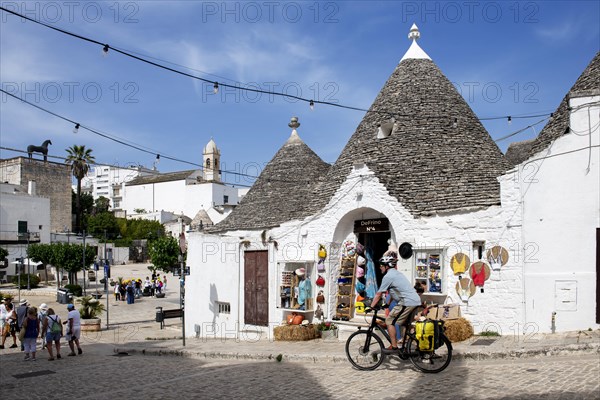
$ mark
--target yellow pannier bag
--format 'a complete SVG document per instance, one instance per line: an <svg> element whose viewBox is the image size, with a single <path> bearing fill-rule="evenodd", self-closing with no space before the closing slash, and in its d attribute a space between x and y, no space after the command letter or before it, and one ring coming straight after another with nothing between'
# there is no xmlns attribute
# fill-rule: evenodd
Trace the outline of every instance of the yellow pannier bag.
<svg viewBox="0 0 600 400"><path fill-rule="evenodd" d="M443 329L443 321L434 320L416 321L415 328L415 335L418 341L419 345L419 350L424 351L432 351L440 346L442 341L441 336Z"/></svg>

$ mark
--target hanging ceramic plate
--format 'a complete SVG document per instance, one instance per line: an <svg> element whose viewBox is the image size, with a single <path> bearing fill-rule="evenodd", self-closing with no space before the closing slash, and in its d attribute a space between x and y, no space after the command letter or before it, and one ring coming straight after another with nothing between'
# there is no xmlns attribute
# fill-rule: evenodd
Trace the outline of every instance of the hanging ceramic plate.
<svg viewBox="0 0 600 400"><path fill-rule="evenodd" d="M460 275L465 274L470 264L470 260L467 254L461 253L457 253L451 258L450 265L455 275Z"/></svg>
<svg viewBox="0 0 600 400"><path fill-rule="evenodd" d="M495 246L487 251L486 255L487 259L491 266L493 270L499 270L501 266L506 265L509 259L509 254L507 250L501 246Z"/></svg>
<svg viewBox="0 0 600 400"><path fill-rule="evenodd" d="M461 278L456 284L456 291L461 300L465 302L476 293L476 288L473 282L470 278Z"/></svg>

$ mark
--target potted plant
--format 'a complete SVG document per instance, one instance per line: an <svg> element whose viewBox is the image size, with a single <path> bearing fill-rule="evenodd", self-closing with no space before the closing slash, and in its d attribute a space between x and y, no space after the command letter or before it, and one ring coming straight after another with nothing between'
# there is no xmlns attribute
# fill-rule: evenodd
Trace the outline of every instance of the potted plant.
<svg viewBox="0 0 600 400"><path fill-rule="evenodd" d="M81 320L81 331L100 331L101 327L101 321L98 316L105 310L105 306L97 299L92 296L85 296L77 299L77 302L82 305L79 309Z"/></svg>
<svg viewBox="0 0 600 400"><path fill-rule="evenodd" d="M336 340L337 338L338 332L338 328L333 322L329 321L323 321L317 325L317 329L320 333L322 338L325 340Z"/></svg>

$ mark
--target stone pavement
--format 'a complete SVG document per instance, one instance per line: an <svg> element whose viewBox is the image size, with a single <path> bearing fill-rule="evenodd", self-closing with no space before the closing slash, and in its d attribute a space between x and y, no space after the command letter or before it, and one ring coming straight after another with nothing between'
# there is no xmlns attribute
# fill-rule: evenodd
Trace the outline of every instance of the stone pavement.
<svg viewBox="0 0 600 400"><path fill-rule="evenodd" d="M344 349L345 339L355 328L349 327L340 331L340 338L333 341L319 339L303 342L291 342L275 341L256 332L244 332L237 339L232 332L220 337L195 337L193 332L187 333L185 348L181 336L181 325L179 319L167 319L165 329L160 330L160 324L154 322L156 307L177 308L179 303L179 292L167 289L164 299L143 297L131 305L116 301L112 292L109 297L109 329L105 329L106 315L101 316L103 331L84 334L81 346L97 343L112 346L115 352L163 355L174 355L194 358L211 359L266 360L280 357L284 360L313 363L330 362L347 362ZM486 338L476 336L462 342L453 344L453 358L468 360L502 359L574 354L600 354L600 330L547 334L533 333L521 336L506 335ZM55 288L21 291L21 298L26 298L31 305L38 306L44 302L54 309L63 319L67 315L66 305L57 303ZM19 349L8 349L12 339L8 338L6 344L7 349L0 350L0 355L15 352ZM146 272L142 268L132 273L131 277L145 276ZM16 294L16 291L0 286L0 291ZM169 276L170 285L175 286L176 278ZM94 293L96 288L92 286L88 291ZM106 295L99 300L106 303Z"/></svg>

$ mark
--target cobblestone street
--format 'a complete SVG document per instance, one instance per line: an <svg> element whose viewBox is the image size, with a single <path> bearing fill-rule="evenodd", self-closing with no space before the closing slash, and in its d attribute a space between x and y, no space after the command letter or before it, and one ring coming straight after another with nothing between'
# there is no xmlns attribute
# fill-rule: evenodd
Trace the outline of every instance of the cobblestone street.
<svg viewBox="0 0 600 400"><path fill-rule="evenodd" d="M0 385L3 389L3 398L20 398L26 392L29 399L48 398L51 386L51 398L101 399L116 398L171 399L261 398L281 399L289 396L320 399L385 399L408 398L461 399L597 399L600 393L599 362L596 355L581 355L505 360L455 362L441 374L429 375L418 372L408 362L390 361L374 372L360 372L343 363L294 363L271 361L206 361L174 356L120 355L114 353L111 345L101 343L85 346L83 355L50 362L40 352L38 362L24 362L22 353L13 353L3 356L0 377Z"/></svg>

